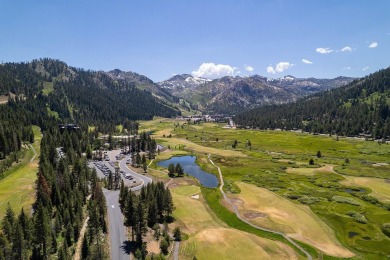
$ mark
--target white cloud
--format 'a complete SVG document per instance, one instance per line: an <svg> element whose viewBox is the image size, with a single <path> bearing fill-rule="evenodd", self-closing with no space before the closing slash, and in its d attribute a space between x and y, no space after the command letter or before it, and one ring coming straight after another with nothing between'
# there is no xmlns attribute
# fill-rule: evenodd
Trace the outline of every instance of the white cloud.
<svg viewBox="0 0 390 260"><path fill-rule="evenodd" d="M348 46L346 46L342 48L341 51L344 52L351 52L352 50L352 48Z"/></svg>
<svg viewBox="0 0 390 260"><path fill-rule="evenodd" d="M314 63L306 59L302 59L302 62L306 64L311 64Z"/></svg>
<svg viewBox="0 0 390 260"><path fill-rule="evenodd" d="M375 48L379 45L378 44L377 42L373 42L367 47L371 48Z"/></svg>
<svg viewBox="0 0 390 260"><path fill-rule="evenodd" d="M267 73L271 74L275 74L275 71L273 67L272 66L268 66L267 69Z"/></svg>
<svg viewBox="0 0 390 260"><path fill-rule="evenodd" d="M321 54L327 54L332 52L334 51L329 48L316 48L316 52L320 53Z"/></svg>
<svg viewBox="0 0 390 260"><path fill-rule="evenodd" d="M253 72L254 68L252 66L246 65L245 66L245 70L249 72Z"/></svg>
<svg viewBox="0 0 390 260"><path fill-rule="evenodd" d="M343 70L350 70L352 68L348 66L346 67L344 67Z"/></svg>
<svg viewBox="0 0 390 260"><path fill-rule="evenodd" d="M267 67L267 72L271 74L275 74L277 72L279 73L290 68L294 66L294 64L290 64L289 62L279 62L275 67L271 66L271 65Z"/></svg>
<svg viewBox="0 0 390 260"><path fill-rule="evenodd" d="M205 78L214 79L226 76L234 76L234 74L239 74L238 68L227 65L211 63L204 63L200 65L198 69L193 71L192 75L196 77L201 77Z"/></svg>
<svg viewBox="0 0 390 260"><path fill-rule="evenodd" d="M361 70L366 71L370 68L367 66L365 67Z"/></svg>

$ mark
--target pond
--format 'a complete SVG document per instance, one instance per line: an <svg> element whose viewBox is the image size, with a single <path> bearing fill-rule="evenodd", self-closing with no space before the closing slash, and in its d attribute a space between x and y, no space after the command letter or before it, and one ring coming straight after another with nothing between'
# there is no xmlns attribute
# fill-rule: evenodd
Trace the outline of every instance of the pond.
<svg viewBox="0 0 390 260"><path fill-rule="evenodd" d="M173 157L168 160L161 161L156 164L160 166L168 168L169 164L172 163L176 165L178 163L181 165L184 170L184 172L196 178L203 186L211 188L214 188L218 186L218 180L216 176L212 174L206 172L201 169L195 162L196 158L195 156L182 156L178 157Z"/></svg>
<svg viewBox="0 0 390 260"><path fill-rule="evenodd" d="M358 188L347 188L343 190L348 193L359 192L366 192L366 190Z"/></svg>

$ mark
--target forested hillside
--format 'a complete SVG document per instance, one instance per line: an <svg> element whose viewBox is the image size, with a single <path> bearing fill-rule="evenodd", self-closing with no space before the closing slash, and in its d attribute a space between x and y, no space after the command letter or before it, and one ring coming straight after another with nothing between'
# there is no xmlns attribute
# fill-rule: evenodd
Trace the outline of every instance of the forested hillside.
<svg viewBox="0 0 390 260"><path fill-rule="evenodd" d="M270 128L271 129L279 128L287 130L298 129L314 133L338 134L348 136L353 136L362 135L376 139L389 138L390 132L390 68L379 71L366 77L354 81L346 86L315 94L299 100L294 103L282 105L273 105L262 107L241 113L235 117L235 123L242 127L246 127L264 129Z"/></svg>
<svg viewBox="0 0 390 260"><path fill-rule="evenodd" d="M40 76L27 66L21 64L21 70L16 69L12 64L10 70L3 70L7 65L2 67L2 77L8 79L1 82L2 90L13 92L16 96L0 107L0 170L0 174L15 161L23 150L23 146L34 141L34 137L31 126L38 125L41 129L43 134L39 158L39 165L37 174L35 202L33 206L33 212L22 211L14 212L9 204L4 217L1 221L0 242L0 259L49 259L53 257L60 259L70 259L74 248L74 244L78 241L81 227L88 211L90 217L88 241L91 245L88 252L92 259L101 259L106 254L102 242L102 233L107 231L105 224L106 212L106 205L102 190L94 172L90 171L86 164L86 159L81 156L91 145L93 138L93 133L87 134L80 132L67 132L61 133L58 128L59 121L48 112L47 105L51 99L43 94L39 85L40 80L44 80L47 75ZM65 156L60 159L56 150L57 147L63 147ZM88 202L87 195L91 195ZM20 71L26 71L25 75Z"/></svg>
<svg viewBox="0 0 390 260"><path fill-rule="evenodd" d="M76 121L80 124L97 124L108 121L113 124L118 124L127 119L133 120L142 119L150 119L154 116L158 116L171 117L180 114L179 110L164 102L164 101L153 96L151 92L144 90L140 90L130 83L126 81L118 81L112 78L104 72L88 71L71 67L60 61L49 59L43 59L39 60L35 60L29 63L5 63L0 66L0 95L17 96L22 99L27 97L42 98L46 97L45 102L52 115L57 116L64 121L72 122Z"/></svg>

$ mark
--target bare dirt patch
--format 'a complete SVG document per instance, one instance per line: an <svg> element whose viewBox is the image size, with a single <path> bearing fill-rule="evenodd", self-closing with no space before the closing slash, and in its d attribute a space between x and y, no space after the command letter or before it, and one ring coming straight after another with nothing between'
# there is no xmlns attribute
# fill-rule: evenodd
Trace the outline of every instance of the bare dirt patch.
<svg viewBox="0 0 390 260"><path fill-rule="evenodd" d="M235 204L244 204L244 201L240 199L236 198L230 198L230 201Z"/></svg>
<svg viewBox="0 0 390 260"><path fill-rule="evenodd" d="M168 187L170 188L174 188L183 186L198 185L198 184L195 180L188 178L184 177L182 178L173 178L171 182Z"/></svg>
<svg viewBox="0 0 390 260"><path fill-rule="evenodd" d="M208 163L207 159L205 158L200 158L200 161L203 163Z"/></svg>
<svg viewBox="0 0 390 260"><path fill-rule="evenodd" d="M195 194L197 195L192 195L191 198L194 199L198 200L199 198L199 194Z"/></svg>
<svg viewBox="0 0 390 260"><path fill-rule="evenodd" d="M244 217L248 219L263 218L268 217L268 214L260 212L252 211L247 212L243 213Z"/></svg>
<svg viewBox="0 0 390 260"><path fill-rule="evenodd" d="M281 162L288 163L294 163L294 161L286 159L280 159L277 161Z"/></svg>
<svg viewBox="0 0 390 260"><path fill-rule="evenodd" d="M376 163L371 165L373 165L375 167L388 166L390 164L386 163Z"/></svg>
<svg viewBox="0 0 390 260"><path fill-rule="evenodd" d="M148 252L157 254L160 253L159 242L160 241L156 241L153 235L153 231L149 230L148 231L145 238L144 236L144 241L147 242L147 250Z"/></svg>

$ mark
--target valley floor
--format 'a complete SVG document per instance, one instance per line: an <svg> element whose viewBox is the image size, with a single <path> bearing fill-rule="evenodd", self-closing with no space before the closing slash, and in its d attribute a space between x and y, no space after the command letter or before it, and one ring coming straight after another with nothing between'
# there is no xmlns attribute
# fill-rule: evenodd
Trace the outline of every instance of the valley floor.
<svg viewBox="0 0 390 260"><path fill-rule="evenodd" d="M388 145L351 139L330 137L280 131L264 131L223 129L221 124L205 123L195 124L169 119L158 119L141 123L141 130L153 131L153 136L166 150L159 155L157 160L162 160L178 154L192 154L197 156L197 162L205 171L218 175L217 170L206 160L209 153L213 160L221 169L225 182L224 190L239 208L241 215L251 222L259 226L283 232L298 241L311 252L314 258L324 259L341 258L366 259L385 259L390 256L390 239L382 231L383 226L390 221L390 205L389 201L390 187L390 150ZM303 257L297 251L291 253L289 245L278 242L266 242L258 236L253 235L225 225L228 219L221 220L221 214L215 210L230 208L221 201L217 207L203 197L205 191L190 183L176 181L171 187L176 204L175 216L189 238L180 245L180 257L206 259L213 252L219 254L230 251L224 258L233 257L236 251L228 248L238 249L236 257L251 248L256 249L257 254L267 253L264 258L271 257L278 252L282 254L275 258ZM153 174L164 176L165 169L157 166L154 161L151 166ZM195 194L200 195L199 201L190 197ZM231 237L240 237L232 243L229 242ZM219 192L209 190L213 195ZM225 243L218 237L224 237ZM236 148L231 147L236 142Z"/></svg>

